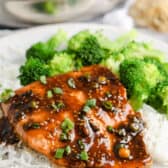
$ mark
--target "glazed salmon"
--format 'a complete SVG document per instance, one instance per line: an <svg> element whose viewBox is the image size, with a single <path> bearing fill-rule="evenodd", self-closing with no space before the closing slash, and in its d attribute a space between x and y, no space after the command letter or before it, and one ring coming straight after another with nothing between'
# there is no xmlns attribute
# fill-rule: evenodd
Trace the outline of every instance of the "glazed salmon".
<svg viewBox="0 0 168 168"><path fill-rule="evenodd" d="M42 83L38 81L24 87L16 91L14 96L4 103L1 104L4 114L13 126L15 131L21 140L31 148L38 152L47 156L55 165L70 168L141 168L149 167L151 164L151 156L147 153L142 134L144 126L140 113L134 112L127 100L126 90L115 75L108 69L97 65L88 67L85 67L78 71L52 77L47 79L47 81Z"/></svg>

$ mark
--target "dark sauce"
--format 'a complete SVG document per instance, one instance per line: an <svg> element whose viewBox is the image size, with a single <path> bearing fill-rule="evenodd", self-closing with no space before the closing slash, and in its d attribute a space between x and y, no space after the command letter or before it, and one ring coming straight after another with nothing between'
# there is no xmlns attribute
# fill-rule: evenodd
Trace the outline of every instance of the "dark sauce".
<svg viewBox="0 0 168 168"><path fill-rule="evenodd" d="M19 142L19 140L18 136L14 133L14 129L10 123L9 122L9 121L6 117L2 117L0 120L0 142L5 142L7 144L14 144L18 142Z"/></svg>
<svg viewBox="0 0 168 168"><path fill-rule="evenodd" d="M11 104L10 109L9 111L14 114L12 120L15 122L17 122L23 118L21 117L23 117L27 114L31 113L37 108L35 107L33 102L35 102L37 105L39 102L38 98L34 95L32 91L30 91L32 90L28 91L20 95L16 95L11 99L12 103Z"/></svg>

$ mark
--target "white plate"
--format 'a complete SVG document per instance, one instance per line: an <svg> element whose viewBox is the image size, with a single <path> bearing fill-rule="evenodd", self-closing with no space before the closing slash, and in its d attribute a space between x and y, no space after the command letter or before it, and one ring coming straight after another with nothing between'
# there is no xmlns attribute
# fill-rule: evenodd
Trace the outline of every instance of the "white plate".
<svg viewBox="0 0 168 168"><path fill-rule="evenodd" d="M126 31L121 28L117 27L117 28L109 26L90 24L59 24L61 25L56 25L44 26L20 31L16 33L0 39L0 73L1 79L0 77L0 82L4 87L16 89L16 88L20 87L19 82L17 79L19 66L24 62L25 58L25 53L26 49L30 47L30 45L38 41L40 41L47 40L49 37L57 32L57 30L61 28L68 32L68 35L71 36L79 31L83 29L100 30L100 29L104 30L104 32L109 38L113 39L117 37L126 32ZM154 39L153 38L143 34L139 34L139 36L138 40L148 41L154 43L155 47L163 51L168 55L168 45L164 43ZM154 168L163 168L163 166L161 166L154 164Z"/></svg>
<svg viewBox="0 0 168 168"><path fill-rule="evenodd" d="M56 10L55 14L50 15L36 11L31 5L37 2L41 2L41 0L36 1L38 0L20 1L16 0L14 1L10 1L6 2L5 6L6 8L10 13L18 18L27 22L37 23L39 24L44 23L42 24L47 23L60 22L67 21L78 16L79 16L84 13L94 4L95 4L95 0L81 0L74 5L69 5L66 3L59 3Z"/></svg>
<svg viewBox="0 0 168 168"><path fill-rule="evenodd" d="M69 20L68 21L74 22L83 21L87 21L100 16L112 10L112 8L113 8L120 3L124 2L126 0L96 0L96 3L92 6L95 6L90 8L86 12L81 15L76 16L76 17ZM20 19L16 16L14 15L6 9L5 4L9 1L1 0L0 1L0 24L3 25L10 27L20 27L24 28L29 27L35 24L35 23L30 22Z"/></svg>

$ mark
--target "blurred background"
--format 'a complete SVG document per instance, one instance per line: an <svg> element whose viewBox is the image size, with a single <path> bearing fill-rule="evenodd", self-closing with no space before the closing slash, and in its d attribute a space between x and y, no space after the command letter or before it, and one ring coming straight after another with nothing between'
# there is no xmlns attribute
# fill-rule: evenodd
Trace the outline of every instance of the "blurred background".
<svg viewBox="0 0 168 168"><path fill-rule="evenodd" d="M0 36L3 36L19 29L54 23L81 22L107 24L112 25L116 27L122 27L129 30L133 28L136 28L145 33L151 34L157 38L162 40L168 42L168 0L0 0Z"/></svg>

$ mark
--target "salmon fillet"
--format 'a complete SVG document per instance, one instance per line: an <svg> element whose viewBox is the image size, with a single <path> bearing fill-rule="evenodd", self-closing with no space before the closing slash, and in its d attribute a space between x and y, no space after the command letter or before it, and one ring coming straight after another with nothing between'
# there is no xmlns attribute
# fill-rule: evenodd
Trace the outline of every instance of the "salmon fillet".
<svg viewBox="0 0 168 168"><path fill-rule="evenodd" d="M143 139L142 130L143 132L144 125L140 113L134 112L127 100L126 90L117 78L106 68L96 65L88 67L85 67L78 71L73 72L48 78L45 84L38 81L15 91L15 96L10 99L1 105L4 115L14 127L15 131L21 140L31 148L38 152L43 154L58 166L73 168L130 168L145 168L151 166L151 158L146 149Z"/></svg>

